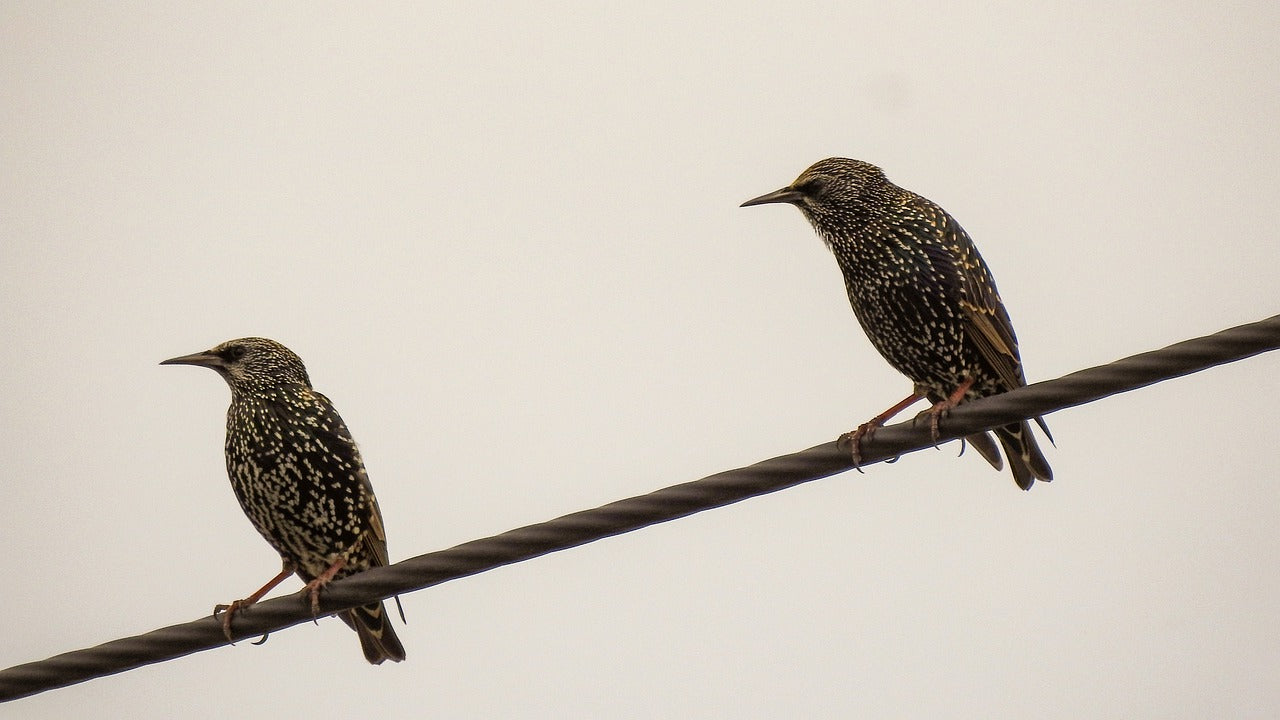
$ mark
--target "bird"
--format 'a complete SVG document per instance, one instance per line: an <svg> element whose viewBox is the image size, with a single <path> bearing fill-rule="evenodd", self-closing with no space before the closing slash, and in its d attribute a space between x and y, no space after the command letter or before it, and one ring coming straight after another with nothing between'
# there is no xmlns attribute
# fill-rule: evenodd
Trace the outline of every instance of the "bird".
<svg viewBox="0 0 1280 720"><path fill-rule="evenodd" d="M797 206L836 258L855 317L880 355L914 384L910 396L839 439L851 447L855 466L860 462L860 443L893 416L923 397L934 404L927 413L935 441L938 437L938 419L961 402L1012 390L1026 383L1015 332L990 271L967 232L939 205L890 181L880 167L864 161L835 157L817 161L786 187L746 201L741 207L778 203ZM1028 491L1036 480L1050 482L1053 473L1026 420L994 429L1018 487ZM964 437L997 471L1003 470L1000 452L987 432ZM1053 438L1042 418L1034 418L1051 443Z"/></svg>
<svg viewBox="0 0 1280 720"><path fill-rule="evenodd" d="M232 397L227 416L225 455L228 477L241 507L254 527L280 555L283 569L277 576L247 598L215 607L215 614L222 613L222 628L230 641L232 616L255 602L295 572L305 583L313 615L318 614L318 593L329 581L389 563L382 515L359 450L330 399L313 389L302 359L277 341L259 337L247 337L227 341L207 350L162 361L161 365L193 365L215 370L229 385ZM405 650L392 628L382 601L340 612L338 617L357 633L365 657L371 664L405 660Z"/></svg>

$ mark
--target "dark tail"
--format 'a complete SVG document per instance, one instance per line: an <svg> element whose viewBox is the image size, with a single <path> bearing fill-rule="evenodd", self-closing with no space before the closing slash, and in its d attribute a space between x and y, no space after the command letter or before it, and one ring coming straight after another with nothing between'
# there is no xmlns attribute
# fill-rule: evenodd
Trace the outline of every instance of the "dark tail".
<svg viewBox="0 0 1280 720"><path fill-rule="evenodd" d="M379 603L363 606L338 614L341 620L357 632L366 659L372 664L377 665L388 659L398 663L406 658L405 651L391 625L383 604Z"/></svg>
<svg viewBox="0 0 1280 720"><path fill-rule="evenodd" d="M994 430L1007 458L1017 484L1022 490L1029 490L1036 480L1047 482L1052 481L1052 471L1038 445L1027 422L1003 426ZM1042 420L1036 418L1037 422L1045 431L1048 438L1053 441Z"/></svg>
<svg viewBox="0 0 1280 720"><path fill-rule="evenodd" d="M985 432L963 437L964 442L975 449L995 470L999 471L1003 469L1003 461L999 449L990 433Z"/></svg>

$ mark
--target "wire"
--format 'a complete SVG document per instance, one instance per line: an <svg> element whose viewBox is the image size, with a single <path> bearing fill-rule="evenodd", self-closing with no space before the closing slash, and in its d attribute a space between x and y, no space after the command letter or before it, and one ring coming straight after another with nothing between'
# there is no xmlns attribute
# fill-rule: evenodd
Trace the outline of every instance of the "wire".
<svg viewBox="0 0 1280 720"><path fill-rule="evenodd" d="M642 495L413 558L337 581L326 587L320 602L322 615L431 586L776 491L851 469L849 454L829 442L808 449ZM1081 404L1280 348L1279 316L1230 329L959 406L941 424L942 441ZM217 619L206 618L0 670L0 701L10 700L228 644ZM296 594L261 602L237 614L234 629L236 640L260 636L313 619L306 602ZM934 445L927 427L909 421L883 428L862 445L863 467Z"/></svg>

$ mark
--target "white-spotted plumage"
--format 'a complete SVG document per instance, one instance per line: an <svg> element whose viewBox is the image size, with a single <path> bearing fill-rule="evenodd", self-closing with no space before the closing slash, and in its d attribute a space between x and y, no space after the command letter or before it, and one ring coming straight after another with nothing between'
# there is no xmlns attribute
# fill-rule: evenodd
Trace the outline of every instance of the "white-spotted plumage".
<svg viewBox="0 0 1280 720"><path fill-rule="evenodd" d="M797 205L833 253L842 272L852 310L871 342L887 361L911 380L918 393L942 407L963 389L963 399L972 399L1011 390L1026 384L1013 327L987 265L962 227L938 205L889 181L878 167L858 160L831 157L808 168L790 186L744 203L748 205L782 202ZM1048 481L1053 475L1026 422L996 429L1018 485L1027 490L1036 479ZM999 470L1000 455L986 433L966 438ZM872 423L852 434L855 443ZM1041 418L1035 420L1049 434Z"/></svg>
<svg viewBox="0 0 1280 720"><path fill-rule="evenodd" d="M228 410L225 450L227 471L235 495L250 522L305 582L341 578L388 562L386 539L381 514L356 443L328 398L312 388L303 363L297 355L275 341L263 338L242 338L224 343L208 351L172 359L165 363L201 365L216 370L230 385L233 399ZM359 634L365 656L372 663L403 660L406 655L388 620L382 602L343 612L338 616Z"/></svg>

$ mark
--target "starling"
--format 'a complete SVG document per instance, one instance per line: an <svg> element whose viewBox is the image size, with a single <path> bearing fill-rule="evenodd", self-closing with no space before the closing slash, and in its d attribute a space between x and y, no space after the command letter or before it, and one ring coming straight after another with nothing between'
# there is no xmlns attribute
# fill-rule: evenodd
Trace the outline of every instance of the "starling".
<svg viewBox="0 0 1280 720"><path fill-rule="evenodd" d="M857 463L860 441L890 417L923 397L935 404L928 412L936 440L938 417L962 401L1005 392L1026 384L1013 327L987 266L964 229L940 206L889 181L879 167L857 160L830 157L809 167L789 186L743 203L743 207L769 203L791 203L800 209L835 256L844 277L849 301L860 325L882 357L913 382L913 395L841 438L850 444ZM1036 480L1051 481L1052 473L1026 421L996 428L995 432L1019 487L1029 489ZM1000 454L988 433L981 433L964 438L998 470L1003 469ZM1053 439L1041 417L1035 419L1048 438Z"/></svg>
<svg viewBox="0 0 1280 720"><path fill-rule="evenodd" d="M328 398L313 389L301 359L281 344L265 338L242 338L223 343L210 350L166 360L161 363L203 366L217 371L231 388L232 400L228 411L225 452L228 475L238 501L254 527L282 557L283 571L248 598L214 608L223 611L223 627L229 638L233 613L254 603L294 572L305 582L313 612L318 612L318 593L329 581L389 563L382 516L359 452L348 429ZM381 601L342 612L338 616L358 634L365 657L372 664L405 660L405 651L392 628Z"/></svg>

